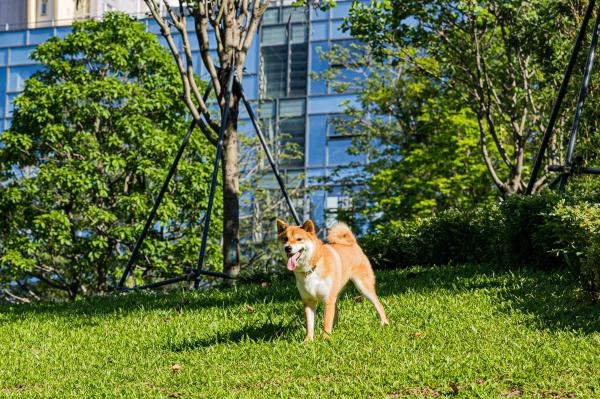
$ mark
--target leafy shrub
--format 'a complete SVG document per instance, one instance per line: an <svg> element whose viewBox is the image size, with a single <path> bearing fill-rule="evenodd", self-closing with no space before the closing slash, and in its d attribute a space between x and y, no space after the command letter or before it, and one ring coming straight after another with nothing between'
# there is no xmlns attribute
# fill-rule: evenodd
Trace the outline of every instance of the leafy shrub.
<svg viewBox="0 0 600 399"><path fill-rule="evenodd" d="M546 222L542 230L546 231L546 238L550 247L550 251L561 258L570 267L579 269L586 285L592 292L600 292L600 206L586 202L573 205L569 205L565 200L562 200L544 215Z"/></svg>
<svg viewBox="0 0 600 399"><path fill-rule="evenodd" d="M591 238L589 247L584 256L581 266L581 271L585 286L593 297L596 299L600 299L600 237L596 235Z"/></svg>
<svg viewBox="0 0 600 399"><path fill-rule="evenodd" d="M499 257L504 264L518 266L529 266L544 270L549 270L561 266L560 262L552 252L552 231L543 227L546 223L545 213L556 205L560 200L559 196L553 193L549 193L545 195L527 196L513 196L507 199L499 208L502 217L501 221L503 225L498 242L501 247Z"/></svg>
<svg viewBox="0 0 600 399"><path fill-rule="evenodd" d="M569 268L580 271L588 287L595 292L600 292L600 206L574 197L561 196L552 193L539 196L512 196L501 204L469 210L450 209L431 218L398 223L388 230L374 232L361 239L361 246L376 268L400 268L412 265L429 265L476 262L497 264L508 267L528 267L547 271L563 268Z"/></svg>

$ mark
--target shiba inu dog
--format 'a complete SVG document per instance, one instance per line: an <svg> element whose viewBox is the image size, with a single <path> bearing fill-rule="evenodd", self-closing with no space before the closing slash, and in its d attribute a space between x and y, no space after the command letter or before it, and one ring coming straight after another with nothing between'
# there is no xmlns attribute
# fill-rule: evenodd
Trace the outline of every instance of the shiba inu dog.
<svg viewBox="0 0 600 399"><path fill-rule="evenodd" d="M297 287L303 302L306 322L306 341L314 340L314 321L316 305L320 301L324 302L324 327L325 338L329 337L337 317L336 301L339 294L348 281L352 280L358 291L368 299L374 306L379 316L382 325L387 325L388 321L383 307L375 291L375 276L369 261L358 244L349 227L343 223L337 223L330 230L327 237L328 244L324 244L316 235L315 226L311 220L306 221L303 226L290 226L281 220L277 218L278 238L284 247L287 258L287 269L294 273Z"/></svg>

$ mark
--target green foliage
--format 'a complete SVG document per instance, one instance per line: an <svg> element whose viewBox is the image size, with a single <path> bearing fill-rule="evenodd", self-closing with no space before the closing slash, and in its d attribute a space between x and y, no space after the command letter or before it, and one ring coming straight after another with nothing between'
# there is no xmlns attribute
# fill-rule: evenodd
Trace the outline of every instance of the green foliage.
<svg viewBox="0 0 600 399"><path fill-rule="evenodd" d="M600 295L600 253L599 249L600 237L600 204L587 202L573 205L569 205L562 199L548 212L543 215L546 220L542 231L548 236L546 240L555 239L550 244L552 253L564 259L568 266L580 269L586 286L593 295Z"/></svg>
<svg viewBox="0 0 600 399"><path fill-rule="evenodd" d="M488 170L487 181L497 187L502 195L523 192L529 176L529 163L539 146L539 140L547 123L547 118L572 47L587 1L560 2L547 0L524 1L520 0L465 1L451 2L440 0L374 0L367 4L355 2L344 27L356 38L367 44L376 63L399 65L397 75L401 81L431 81L443 88L420 102L426 110L426 99L443 105L435 109L437 120L450 130L446 137L461 136L460 130L438 114L461 115L471 121L470 128L478 133L471 136L470 150L477 141L479 166ZM599 76L596 70L580 130L581 144L577 149L590 163L598 159L598 135L595 122L598 118L598 92ZM573 113L580 74L569 88L557 129L556 139L552 140L545 161L559 164ZM413 96L388 86L388 101L411 104ZM449 144L448 159L461 159L452 148L452 142L445 138ZM467 176L479 175L479 171L471 169ZM433 155L444 156L432 146ZM416 116L412 122L417 125L420 120ZM585 55L582 51L579 62L583 62ZM455 164L449 170L460 171ZM449 197L457 197L456 192L450 192ZM470 183L465 181L462 186L471 187Z"/></svg>
<svg viewBox="0 0 600 399"><path fill-rule="evenodd" d="M62 290L73 299L76 295L105 290L113 277L121 272L187 127L175 67L152 33L146 32L143 25L120 13L108 13L102 21L89 20L75 23L71 33L63 39L55 37L37 47L32 56L44 68L26 82L25 90L16 100L12 127L2 135L3 146L0 150L0 179L5 182L0 189L0 242L1 280L18 282L23 291L38 295L55 295ZM199 243L199 221L205 208L212 159L214 150L201 134L195 132L157 215L156 223L142 247L135 279L146 279L172 275L195 265ZM212 268L220 264L219 243L213 239L209 247L208 262ZM211 235L217 237L221 208L218 202ZM53 288L52 294L42 291L47 287Z"/></svg>
<svg viewBox="0 0 600 399"><path fill-rule="evenodd" d="M461 98L439 82L420 70L425 66L438 71L441 63L412 49L397 50L387 49L383 58L374 61L369 47L353 44L346 48L336 47L324 55L331 65L346 66L342 68L332 68L320 75L337 92L355 92L359 101L344 106L344 115L335 121L337 133L353 137L353 146L349 152L368 156L369 162L364 168L365 189L354 194L357 210L375 222L397 221L415 216L427 216L451 207L470 207L482 202L489 202L495 193L487 178L478 147L479 134L476 117L468 107L461 104ZM351 175L349 183L356 185L356 175ZM345 183L343 177L338 183Z"/></svg>
<svg viewBox="0 0 600 399"><path fill-rule="evenodd" d="M384 228L363 238L360 243L376 268L389 268L408 267L416 264L425 265L456 264L468 262L488 263L513 268L527 267L547 271L561 269L570 269L580 273L586 285L595 297L600 291L600 262L598 246L600 239L600 206L579 197L561 196L548 193L540 196L511 196L501 204L465 210L452 209L442 212L431 218L408 221L391 228Z"/></svg>
<svg viewBox="0 0 600 399"><path fill-rule="evenodd" d="M530 266L542 269L549 270L564 266L563 259L559 258L552 254L552 248L555 243L552 234L559 226L546 226L548 220L545 213L551 210L559 201L559 197L551 192L545 195L527 196L528 197L514 196L500 206L500 217L494 223L502 223L502 227L497 257L506 264L518 266Z"/></svg>
<svg viewBox="0 0 600 399"><path fill-rule="evenodd" d="M21 306L0 304L0 396L11 398L318 398L363 398L367 397L430 398L596 398L600 389L600 344L600 305L584 300L576 278L568 273L545 273L523 270L509 272L475 264L446 267L383 271L377 273L378 291L390 318L390 326L380 327L370 302L356 299L357 291L349 288L338 301L339 321L330 340L324 340L319 332L313 343L303 343L302 305L292 277L266 286L243 285L234 290L187 291L179 290L167 293L137 293L115 296L98 296L71 303L45 303ZM323 319L319 309L317 324Z"/></svg>

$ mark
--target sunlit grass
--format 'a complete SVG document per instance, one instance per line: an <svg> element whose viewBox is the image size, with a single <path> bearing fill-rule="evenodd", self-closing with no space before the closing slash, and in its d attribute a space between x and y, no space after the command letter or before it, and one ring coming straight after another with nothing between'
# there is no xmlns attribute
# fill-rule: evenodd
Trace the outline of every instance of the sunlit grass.
<svg viewBox="0 0 600 399"><path fill-rule="evenodd" d="M302 343L304 332L301 305L292 280L275 282L264 288L258 285L244 285L234 289L199 292L140 293L94 298L74 303L21 306L0 306L0 397L36 398L149 397L249 397L450 397L600 397L600 306L590 303L578 289L579 283L568 275L529 272L503 272L480 266L452 266L436 268L378 272L378 289L392 325L382 328L370 303L357 299L354 289L345 290L340 303L340 320L329 342L319 335L313 343Z"/></svg>

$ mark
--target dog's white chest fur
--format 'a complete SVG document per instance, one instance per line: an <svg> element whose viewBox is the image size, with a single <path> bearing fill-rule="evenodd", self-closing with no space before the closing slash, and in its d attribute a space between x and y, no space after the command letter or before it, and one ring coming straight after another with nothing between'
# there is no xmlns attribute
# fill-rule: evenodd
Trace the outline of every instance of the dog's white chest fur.
<svg viewBox="0 0 600 399"><path fill-rule="evenodd" d="M316 270L315 272L305 275L302 273L295 273L296 279L296 284L302 298L314 301L318 300L322 300L328 297L330 293L332 285L332 278L321 278Z"/></svg>

